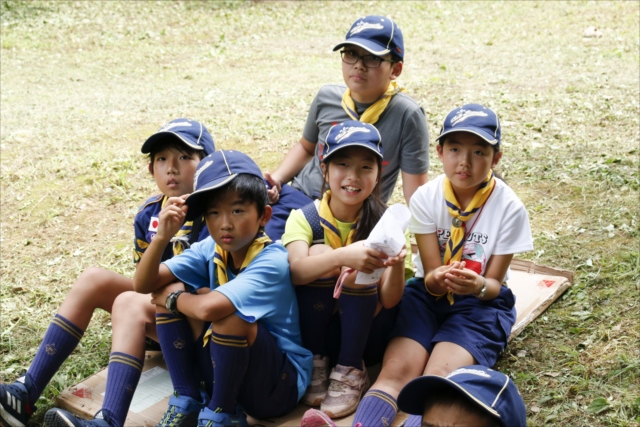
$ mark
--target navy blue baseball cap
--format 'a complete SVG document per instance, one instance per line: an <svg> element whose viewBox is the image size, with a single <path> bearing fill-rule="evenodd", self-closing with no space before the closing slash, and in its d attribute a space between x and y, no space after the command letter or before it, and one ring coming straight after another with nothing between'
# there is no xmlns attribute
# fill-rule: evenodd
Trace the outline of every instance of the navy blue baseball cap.
<svg viewBox="0 0 640 427"><path fill-rule="evenodd" d="M445 119L440 134L436 139L436 141L448 134L462 131L476 134L488 143L495 146L499 146L501 141L501 129L499 119L496 113L490 109L480 104L467 104L463 106L455 109L450 112Z"/></svg>
<svg viewBox="0 0 640 427"><path fill-rule="evenodd" d="M189 147L196 150L203 150L206 155L212 154L215 150L213 138L207 129L202 123L192 120L184 118L180 118L171 121L162 127L145 141L141 149L142 153L146 154L150 153L153 145L169 136L176 137Z"/></svg>
<svg viewBox="0 0 640 427"><path fill-rule="evenodd" d="M335 46L333 50L335 51L347 45L355 45L360 47L375 55L380 56L390 53L394 54L402 59L404 58L404 48L402 32L394 21L387 17L375 15L370 15L356 20L347 33L345 41Z"/></svg>
<svg viewBox="0 0 640 427"><path fill-rule="evenodd" d="M335 125L331 127L328 133L324 144L323 157L323 162L332 154L341 149L351 146L360 146L368 149L372 151L381 158L383 157L383 148L381 144L381 137L379 132L375 126L363 122L350 120Z"/></svg>
<svg viewBox="0 0 640 427"><path fill-rule="evenodd" d="M417 378L408 383L399 394L397 402L400 409L406 413L422 416L426 404L430 398L447 388L457 391L484 412L498 420L505 427L521 427L526 426L526 408L523 400L516 386L510 378L502 373L480 365L473 365L456 369L445 377L430 375Z"/></svg>
<svg viewBox="0 0 640 427"><path fill-rule="evenodd" d="M191 220L201 214L205 207L206 193L219 188L227 184L240 174L248 174L253 175L263 180L262 172L255 162L247 155L239 151L233 150L220 150L203 158L198 165L194 177L194 185L195 191L188 196L184 203L189 207L186 220Z"/></svg>

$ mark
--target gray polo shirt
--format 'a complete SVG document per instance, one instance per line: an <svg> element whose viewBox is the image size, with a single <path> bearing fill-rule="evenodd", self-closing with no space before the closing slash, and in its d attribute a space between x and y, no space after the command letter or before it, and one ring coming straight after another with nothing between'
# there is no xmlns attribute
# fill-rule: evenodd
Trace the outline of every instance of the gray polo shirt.
<svg viewBox="0 0 640 427"><path fill-rule="evenodd" d="M375 124L381 135L384 152L382 174L381 195L382 201L386 203L391 196L400 171L412 174L421 174L427 172L429 167L429 137L426 117L422 108L410 97L403 93L398 93L392 98L387 107ZM332 125L351 119L341 106L342 95L346 89L346 85L325 85L320 90L311 104L303 133L303 137L308 141L316 144L315 156L294 178L291 185L311 197L318 197L322 188L322 174L320 166L320 158L328 131ZM356 104L356 109L360 115L370 104Z"/></svg>

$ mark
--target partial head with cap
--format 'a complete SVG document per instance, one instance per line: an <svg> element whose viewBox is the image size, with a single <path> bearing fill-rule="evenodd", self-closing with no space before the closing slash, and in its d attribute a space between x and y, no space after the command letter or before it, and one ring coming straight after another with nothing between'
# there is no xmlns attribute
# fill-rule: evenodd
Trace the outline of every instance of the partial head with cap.
<svg viewBox="0 0 640 427"><path fill-rule="evenodd" d="M219 150L204 158L199 164L195 173L195 191L186 198L185 203L188 208L185 220L191 220L203 214L210 234L216 243L231 253L241 253L252 243L260 229L264 227L271 217L272 210L268 203L266 186L260 169L250 157L240 151L232 150Z"/></svg>
<svg viewBox="0 0 640 427"><path fill-rule="evenodd" d="M150 155L148 168L161 192L167 197L180 196L191 193L194 187L193 182L193 176L199 161L205 156L214 152L215 148L212 136L203 124L194 120L179 118L171 121L163 126L155 133L145 140L141 148L142 153Z"/></svg>
<svg viewBox="0 0 640 427"><path fill-rule="evenodd" d="M526 408L524 402L511 378L501 372L479 365L473 365L456 369L445 377L433 375L422 376L408 383L398 396L398 409L410 414L423 416L423 426L442 425L443 420L449 420L445 425L459 425L463 421L468 425L480 427L526 427Z"/></svg>

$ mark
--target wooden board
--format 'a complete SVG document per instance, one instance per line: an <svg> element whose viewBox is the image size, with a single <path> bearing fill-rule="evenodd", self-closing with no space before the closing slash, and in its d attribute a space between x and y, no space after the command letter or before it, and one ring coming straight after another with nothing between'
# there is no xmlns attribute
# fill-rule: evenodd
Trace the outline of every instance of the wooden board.
<svg viewBox="0 0 640 427"><path fill-rule="evenodd" d="M516 304L517 318L510 337L512 339L537 317L573 283L573 272L538 265L532 262L514 259L511 264L511 274L507 284L516 296ZM167 408L169 396L172 392L171 382L160 352L147 352L142 376L134 397L125 425L133 427L155 426ZM91 418L102 406L108 369L105 369L62 392L56 400L59 406L85 418ZM249 424L270 427L299 426L302 416L308 407L301 404L286 416L271 420L257 420L249 419ZM339 426L351 426L352 416L333 421ZM408 417L400 412L391 426L397 426ZM370 377L375 378L378 372L374 368L370 370Z"/></svg>

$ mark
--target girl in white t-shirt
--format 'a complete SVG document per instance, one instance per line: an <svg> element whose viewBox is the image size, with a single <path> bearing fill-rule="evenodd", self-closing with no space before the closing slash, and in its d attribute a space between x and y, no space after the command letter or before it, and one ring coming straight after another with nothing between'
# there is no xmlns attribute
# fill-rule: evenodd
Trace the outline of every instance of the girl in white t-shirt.
<svg viewBox="0 0 640 427"><path fill-rule="evenodd" d="M366 351L375 346L381 360L388 335L393 323L391 308L398 304L403 294L405 249L396 257L388 257L382 252L362 244L387 208L378 198L382 158L382 148L379 132L373 125L357 121L347 121L333 126L328 133L324 147L322 168L327 189L321 201L313 203L292 212L287 221L282 241L288 250L292 281L296 286L299 307L303 345L314 353L314 371L311 383L302 401L311 406L321 406L321 410L331 418L345 416L354 412L362 394L369 384L363 358ZM355 285L355 270L369 273L388 266L377 284ZM339 347L336 364L328 378L326 374L329 366L328 356L331 345ZM341 328L329 333L330 324L338 312ZM339 276L344 279L340 294L333 289ZM382 343L372 345L370 337L374 337ZM374 319L382 323L379 329L374 324Z"/></svg>
<svg viewBox="0 0 640 427"><path fill-rule="evenodd" d="M513 254L533 250L532 238L526 209L512 190L501 180L495 177L493 170L502 156L500 149L500 126L498 116L491 110L479 104L469 104L448 113L438 140L437 153L443 164L444 175L420 187L410 200L411 219L410 230L415 234L419 252L416 264L416 276L407 282L395 327L385 354L381 373L369 392L364 396L354 418L354 425L373 426L391 424L397 411L396 399L401 389L411 380L422 375L445 375L462 366L478 364L492 367L506 344L516 317L514 294L504 285ZM419 425L421 418L412 416L406 425Z"/></svg>

